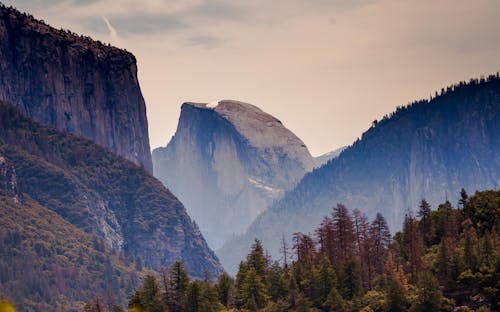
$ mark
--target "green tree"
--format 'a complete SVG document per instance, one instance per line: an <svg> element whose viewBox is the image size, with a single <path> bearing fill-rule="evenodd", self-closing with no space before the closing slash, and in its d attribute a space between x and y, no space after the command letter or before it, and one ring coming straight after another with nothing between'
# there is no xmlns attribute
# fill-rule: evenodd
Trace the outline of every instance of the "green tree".
<svg viewBox="0 0 500 312"><path fill-rule="evenodd" d="M147 275L145 279L142 287L133 294L129 302L129 308L137 308L145 312L162 312L167 311L165 306L162 301L161 292L159 284L155 277L152 275Z"/></svg>
<svg viewBox="0 0 500 312"><path fill-rule="evenodd" d="M423 239L425 246L429 247L432 243L432 239L433 231L432 226L431 211L431 207L429 203L423 198L419 205L419 209L417 215L420 219L419 226Z"/></svg>
<svg viewBox="0 0 500 312"><path fill-rule="evenodd" d="M241 302L242 306L250 310L255 311L256 307L258 309L262 308L266 306L268 300L267 289L261 278L257 273L258 272L252 266L247 272L241 287L240 294Z"/></svg>
<svg viewBox="0 0 500 312"><path fill-rule="evenodd" d="M344 300L336 288L333 288L330 292L325 303L323 305L326 311L339 312L346 312L347 308L346 304Z"/></svg>
<svg viewBox="0 0 500 312"><path fill-rule="evenodd" d="M351 299L358 295L362 292L362 288L361 273L359 263L354 256L349 256L344 262L341 269L340 276L340 289L342 293L344 298Z"/></svg>
<svg viewBox="0 0 500 312"><path fill-rule="evenodd" d="M412 312L420 312L439 311L441 307L442 295L439 285L438 280L427 270L419 274L417 288L418 286L418 297L416 301L412 306L411 309Z"/></svg>
<svg viewBox="0 0 500 312"><path fill-rule="evenodd" d="M226 307L230 307L235 302L232 302L234 298L232 298L234 295L234 280L225 272L219 276L218 282L217 286L218 290L219 301Z"/></svg>
<svg viewBox="0 0 500 312"><path fill-rule="evenodd" d="M166 300L168 307L169 312L181 312L185 308L186 302L186 297L187 289L189 285L189 276L187 271L181 261L176 261L170 268L169 272L168 281L168 288L166 291Z"/></svg>
<svg viewBox="0 0 500 312"><path fill-rule="evenodd" d="M408 307L408 302L405 296L404 291L402 287L399 282L391 278L388 284L387 295L387 312L403 312L407 311Z"/></svg>

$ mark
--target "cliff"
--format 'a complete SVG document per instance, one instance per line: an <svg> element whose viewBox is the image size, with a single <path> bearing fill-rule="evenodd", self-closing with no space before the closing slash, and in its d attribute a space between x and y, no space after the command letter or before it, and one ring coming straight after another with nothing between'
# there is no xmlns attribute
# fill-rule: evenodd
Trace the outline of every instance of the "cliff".
<svg viewBox="0 0 500 312"><path fill-rule="evenodd" d="M145 104L141 92L137 77L137 67L135 57L127 52L66 31L57 30L32 17L1 5L0 10L0 99L16 107L21 113L46 125L50 125L62 130L79 134L144 167L151 173L152 169Z"/></svg>
<svg viewBox="0 0 500 312"><path fill-rule="evenodd" d="M479 190L496 188L500 181L500 79L497 74L486 79L463 82L442 90L440 95L431 100L422 100L405 107L399 107L391 116L387 116L364 133L361 138L328 163L306 175L295 188L286 194L283 199L255 220L246 233L226 244L218 254L227 271L233 272L255 237L263 239L265 247L269 249L273 256L278 256L279 240L282 236L290 237L293 232L310 232L320 222L322 217L329 214L333 206L340 202L352 209L357 208L372 218L379 211L386 217L392 232L398 230L406 213L415 212L420 201L425 198L435 207L447 199L456 205L462 186L470 193Z"/></svg>
<svg viewBox="0 0 500 312"><path fill-rule="evenodd" d="M225 100L210 104L190 103L183 103L177 130L174 137L165 148L159 148L153 151L154 174L185 204L188 211L200 227L209 244L214 248L220 247L223 242L235 234L242 233L255 217L262 212L273 202L277 200L309 171L313 169L313 160L303 142L281 124L279 120L254 106L243 102Z"/></svg>
<svg viewBox="0 0 500 312"><path fill-rule="evenodd" d="M49 127L41 125L21 115L10 105L0 104L0 154L4 155L12 164L16 171L18 190L26 194L38 204L58 214L61 218L86 232L97 236L115 250L133 259L140 259L145 266L155 269L169 265L178 260L183 260L192 277L202 277L207 269L214 277L223 271L215 254L209 249L197 226L191 220L182 204L162 184L143 169L85 138Z"/></svg>

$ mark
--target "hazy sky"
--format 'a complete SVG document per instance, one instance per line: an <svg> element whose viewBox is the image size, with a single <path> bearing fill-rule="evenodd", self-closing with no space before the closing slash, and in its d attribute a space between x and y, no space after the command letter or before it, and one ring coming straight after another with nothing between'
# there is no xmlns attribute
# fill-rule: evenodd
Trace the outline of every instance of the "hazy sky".
<svg viewBox="0 0 500 312"><path fill-rule="evenodd" d="M127 49L135 54L138 60L140 82L147 106L151 144L152 148L166 145L175 130L182 102L191 101L209 102L218 99L235 99L251 103L274 115L305 142L314 156L341 146L350 144L368 128L373 120L391 112L396 106L428 96L436 90L453 82L495 72L500 69L500 0L434 0L430 1L382 0L254 0L248 1L226 0L208 1L186 0L11 0L3 2L30 13L56 27L63 27Z"/></svg>

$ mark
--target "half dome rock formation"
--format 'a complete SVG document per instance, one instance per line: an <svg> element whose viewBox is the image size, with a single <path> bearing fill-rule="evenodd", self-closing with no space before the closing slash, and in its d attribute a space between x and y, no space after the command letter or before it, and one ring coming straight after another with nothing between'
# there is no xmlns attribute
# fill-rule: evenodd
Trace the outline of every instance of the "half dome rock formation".
<svg viewBox="0 0 500 312"><path fill-rule="evenodd" d="M46 125L50 125L62 130L79 134L144 167L151 173L152 167L145 103L138 83L136 59L131 53L73 33L69 31L58 30L12 8L8 8L0 4L0 100L14 106L24 115Z"/></svg>
<svg viewBox="0 0 500 312"><path fill-rule="evenodd" d="M253 220L273 202L281 198L285 192L293 187L305 174L313 169L314 161L304 143L278 120L255 106L241 102L229 100L224 100L211 103L183 103L176 133L167 146L153 150L154 174L184 203L189 213L198 224L206 239L213 248L218 248L229 238L244 231Z"/></svg>

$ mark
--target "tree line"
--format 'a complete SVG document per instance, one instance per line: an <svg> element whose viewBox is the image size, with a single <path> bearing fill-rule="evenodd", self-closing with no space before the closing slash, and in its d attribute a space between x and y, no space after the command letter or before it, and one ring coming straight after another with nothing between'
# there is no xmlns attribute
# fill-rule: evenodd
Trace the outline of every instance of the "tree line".
<svg viewBox="0 0 500 312"><path fill-rule="evenodd" d="M343 204L337 204L312 234L294 233L290 246L284 237L282 241L281 259L274 261L267 255L261 242L256 239L246 259L240 263L237 275L233 278L224 273L214 282L208 274L204 280L190 280L181 262L177 262L169 269L145 277L143 286L134 293L129 302L130 311L158 312L193 311L337 311L390 312L405 311L498 311L500 299L500 240L497 234L500 228L500 191L489 191L479 192L469 197L463 189L458 207L454 207L447 201L433 210L426 200L422 200L415 215L407 213L401 230L392 236L384 217L378 213L370 222L366 215L357 210L349 211ZM94 301L87 304L85 311L105 311Z"/></svg>

